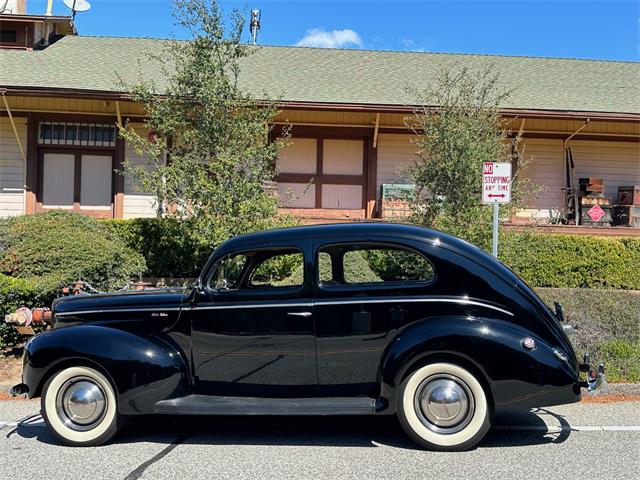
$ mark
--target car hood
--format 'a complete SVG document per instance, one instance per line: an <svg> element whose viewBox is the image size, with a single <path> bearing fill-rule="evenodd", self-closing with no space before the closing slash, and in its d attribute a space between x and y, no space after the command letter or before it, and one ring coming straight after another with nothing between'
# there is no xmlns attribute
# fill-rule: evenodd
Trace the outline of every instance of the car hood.
<svg viewBox="0 0 640 480"><path fill-rule="evenodd" d="M143 291L88 295L80 295L57 298L52 305L53 316L55 320L71 317L76 321L81 320L87 320L103 316L100 314L120 312L124 313L145 312L156 310L164 310L177 311L189 297L191 290L187 289L156 289Z"/></svg>

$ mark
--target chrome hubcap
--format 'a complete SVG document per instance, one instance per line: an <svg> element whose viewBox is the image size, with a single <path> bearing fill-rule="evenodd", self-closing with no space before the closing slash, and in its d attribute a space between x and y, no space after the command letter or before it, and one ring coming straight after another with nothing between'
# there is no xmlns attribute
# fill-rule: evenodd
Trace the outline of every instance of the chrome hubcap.
<svg viewBox="0 0 640 480"><path fill-rule="evenodd" d="M422 423L431 430L438 433L449 434L455 433L463 429L470 421L474 411L473 395L467 385L461 380L450 375L435 375L426 379L421 383L416 391L415 402L415 408Z"/></svg>
<svg viewBox="0 0 640 480"><path fill-rule="evenodd" d="M76 377L65 382L59 391L56 400L57 413L59 417L69 428L79 431L85 431L94 428L102 419L106 411L107 400L103 390L93 379L86 377Z"/></svg>

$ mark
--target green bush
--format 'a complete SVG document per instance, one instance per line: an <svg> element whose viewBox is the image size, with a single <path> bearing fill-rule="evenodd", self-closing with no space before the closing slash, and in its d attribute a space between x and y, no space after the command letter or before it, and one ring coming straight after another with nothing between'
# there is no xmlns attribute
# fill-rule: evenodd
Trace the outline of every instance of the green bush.
<svg viewBox="0 0 640 480"><path fill-rule="evenodd" d="M500 236L500 259L522 277L530 285L540 287L630 289L640 289L640 239L632 238L616 238L552 234L506 232Z"/></svg>
<svg viewBox="0 0 640 480"><path fill-rule="evenodd" d="M141 254L145 258L147 269L144 276L158 277L196 278L213 249L212 243L206 239L198 239L186 234L180 221L172 218L139 218L127 220L110 220L104 221L105 226L113 233L124 242L126 246Z"/></svg>
<svg viewBox="0 0 640 480"><path fill-rule="evenodd" d="M14 217L8 221L0 242L4 246L0 254L0 272L16 278L34 279L38 277L38 283L49 291L56 290L77 280L85 280L98 289L110 290L122 287L146 270L144 257L126 246L99 221L82 215L63 211L52 211L46 213Z"/></svg>
<svg viewBox="0 0 640 480"><path fill-rule="evenodd" d="M45 306L50 306L51 302L56 295L45 287L35 282L23 279L17 279L0 274L0 351L16 345L21 339L14 327L4 322L4 316L13 312L18 308L24 306L31 308Z"/></svg>
<svg viewBox="0 0 640 480"><path fill-rule="evenodd" d="M640 381L640 292L587 289L536 288L537 292L545 302L553 308L553 302L557 301L562 304L567 322L576 328L570 337L579 358L586 352L590 353L593 362L605 362L608 379L614 381Z"/></svg>
<svg viewBox="0 0 640 480"><path fill-rule="evenodd" d="M198 277L207 260L217 246L213 235L209 237L195 234L188 223L174 218L139 218L123 220L104 220L103 224L113 233L123 241L126 246L141 254L145 259L147 268L144 276L153 277L194 278ZM277 228L289 226L295 226L299 224L298 220L285 216L273 218L267 228ZM254 225L255 229L260 229L261 225Z"/></svg>

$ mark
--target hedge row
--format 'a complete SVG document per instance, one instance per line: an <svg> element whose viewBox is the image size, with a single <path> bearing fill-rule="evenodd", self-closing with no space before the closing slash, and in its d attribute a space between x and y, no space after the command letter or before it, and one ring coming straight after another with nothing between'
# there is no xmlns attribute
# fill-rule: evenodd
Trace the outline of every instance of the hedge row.
<svg viewBox="0 0 640 480"><path fill-rule="evenodd" d="M501 234L500 259L517 273L531 285L537 287L576 288L597 288L635 290L640 290L640 238L619 238L531 233L518 233L510 232Z"/></svg>
<svg viewBox="0 0 640 480"><path fill-rule="evenodd" d="M640 289L640 238L613 238L552 234L503 232L500 241L500 259L534 287L579 288ZM146 277L196 277L213 249L212 245L204 239L193 239L182 234L179 222L168 219L136 219L132 220L109 220L105 223L127 246L143 255L147 265Z"/></svg>
<svg viewBox="0 0 640 480"><path fill-rule="evenodd" d="M56 210L47 213L14 217L5 222L0 231L0 273L16 278L32 279L36 278L40 284L47 284L58 290L62 287L81 279L92 284L96 289L111 290L120 288L127 284L130 280L144 274L147 269L143 256L132 249L126 247L119 237L114 234L99 221L76 213Z"/></svg>

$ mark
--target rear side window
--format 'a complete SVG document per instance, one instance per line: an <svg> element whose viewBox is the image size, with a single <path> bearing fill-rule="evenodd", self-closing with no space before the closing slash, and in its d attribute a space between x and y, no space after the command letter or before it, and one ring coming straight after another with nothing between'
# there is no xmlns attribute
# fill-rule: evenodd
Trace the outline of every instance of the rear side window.
<svg viewBox="0 0 640 480"><path fill-rule="evenodd" d="M341 245L324 247L319 253L318 261L319 271L319 282L324 285L380 284L398 282L431 282L436 276L431 262L418 252L397 247L382 245Z"/></svg>

